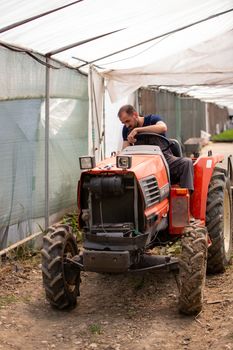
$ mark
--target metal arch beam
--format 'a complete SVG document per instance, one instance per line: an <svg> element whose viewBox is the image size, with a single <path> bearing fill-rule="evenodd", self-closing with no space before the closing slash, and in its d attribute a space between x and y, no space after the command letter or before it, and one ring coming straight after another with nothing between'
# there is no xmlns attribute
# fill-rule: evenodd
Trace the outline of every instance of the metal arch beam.
<svg viewBox="0 0 233 350"><path fill-rule="evenodd" d="M6 26L2 28L0 28L0 33L2 33L8 31L17 27L25 24L32 21L50 14L56 12L65 8L76 4L85 0L77 0L75 1L74 1L65 5L59 7L52 10L47 11L42 13L28 18L14 23L10 25Z"/></svg>
<svg viewBox="0 0 233 350"><path fill-rule="evenodd" d="M54 55L72 48L75 47L80 46L84 44L98 39L115 33L123 30L127 28L122 28L120 29L106 33L93 37L74 43L71 44L46 53L45 56L50 57L53 55ZM86 61L84 61L88 63L85 64L88 64L89 63Z"/></svg>
<svg viewBox="0 0 233 350"><path fill-rule="evenodd" d="M73 57L71 58L85 63L88 64L88 61L85 60L75 56L71 56ZM101 69L103 68L97 65L94 66L100 69ZM83 74L81 71L79 72ZM75 67L74 69L76 69Z"/></svg>

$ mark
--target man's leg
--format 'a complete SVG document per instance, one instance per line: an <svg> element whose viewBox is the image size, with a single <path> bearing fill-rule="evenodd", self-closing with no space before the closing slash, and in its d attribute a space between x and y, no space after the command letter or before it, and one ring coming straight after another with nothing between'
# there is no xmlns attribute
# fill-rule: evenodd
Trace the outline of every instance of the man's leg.
<svg viewBox="0 0 233 350"><path fill-rule="evenodd" d="M187 188L192 191L194 190L193 181L194 173L192 160L190 158L176 157L172 156L174 157L166 157L169 167L171 179L171 183L178 182L182 188Z"/></svg>

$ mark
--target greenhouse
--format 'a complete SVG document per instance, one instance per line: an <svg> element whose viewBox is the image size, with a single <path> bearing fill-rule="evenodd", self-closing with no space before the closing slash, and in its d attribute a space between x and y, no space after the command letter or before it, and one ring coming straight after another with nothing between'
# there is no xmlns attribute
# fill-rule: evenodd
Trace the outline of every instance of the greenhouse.
<svg viewBox="0 0 233 350"><path fill-rule="evenodd" d="M177 2L166 0L162 2L151 0L142 1L80 0L76 1L58 0L51 2L40 0L33 2L26 0L2 0L0 6L1 17L0 38L0 99L1 141L0 158L1 162L0 250L44 229L61 218L67 211L76 209L77 187L80 173L78 156L93 154L98 160L120 149L120 124L117 118L117 110L121 104L128 102L138 105L138 98L141 87L148 87L158 91L197 100L203 104L196 107L204 115L207 102L231 115L233 110L233 5L231 0L211 0L201 1L181 0ZM199 127L209 132L211 120ZM174 136L179 136L177 129Z"/></svg>

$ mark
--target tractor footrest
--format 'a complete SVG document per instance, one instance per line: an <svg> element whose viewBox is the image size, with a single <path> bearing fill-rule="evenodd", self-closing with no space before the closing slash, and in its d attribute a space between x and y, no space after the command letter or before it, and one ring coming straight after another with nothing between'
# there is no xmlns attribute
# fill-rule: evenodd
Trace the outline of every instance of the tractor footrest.
<svg viewBox="0 0 233 350"><path fill-rule="evenodd" d="M118 252L114 251L90 251L84 250L83 255L83 261L84 269L85 271L100 272L111 272L120 273L128 271L130 264L130 256L128 251L122 251Z"/></svg>

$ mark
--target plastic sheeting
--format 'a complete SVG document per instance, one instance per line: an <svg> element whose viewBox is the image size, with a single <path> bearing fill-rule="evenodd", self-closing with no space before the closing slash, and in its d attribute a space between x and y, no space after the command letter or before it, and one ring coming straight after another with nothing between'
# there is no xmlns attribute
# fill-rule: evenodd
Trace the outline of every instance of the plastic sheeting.
<svg viewBox="0 0 233 350"><path fill-rule="evenodd" d="M111 104L108 96L105 92L103 78L99 75L94 67L91 67L89 77L89 96L90 100L89 119L89 154L95 155L96 160L98 161L104 158L104 155L110 155L111 152L118 151L122 148L121 132L122 126L117 115L117 112L121 105L129 103L135 105L136 103L135 94L127 95L115 104Z"/></svg>
<svg viewBox="0 0 233 350"><path fill-rule="evenodd" d="M233 82L233 30L191 48L171 56L157 59L154 63L143 67L121 70L115 70L102 74L107 80L107 87L113 102L121 97L123 93L127 95L141 86L154 85L187 86L198 85L196 84L212 86L211 94L214 103L213 93L215 89L216 94L222 95L222 102L219 98L217 102L232 107L232 99L228 92L226 95L226 85L230 86ZM200 91L199 98L202 96L202 88L196 86L196 92ZM208 98L207 92L208 88L206 88L203 98ZM225 85L223 91L220 85Z"/></svg>
<svg viewBox="0 0 233 350"><path fill-rule="evenodd" d="M175 92L179 94L183 94L208 102L217 104L221 106L228 106L228 110L233 110L233 85L219 85L218 87L214 86L198 86L184 87L186 86L178 87L164 87L164 89Z"/></svg>
<svg viewBox="0 0 233 350"><path fill-rule="evenodd" d="M0 33L0 40L12 44L32 49L44 54L71 44L75 43L117 30L121 31L78 46L55 55L54 57L74 65L80 64L74 57L90 62L128 47L164 34L223 11L229 10L232 6L232 0L195 0L180 0L176 3L172 0L148 0L142 1L126 0L84 0L64 9L39 18L10 30ZM182 50L187 46L191 47L199 42L206 40L232 28L232 14L230 13L180 32L182 40L177 43L174 39L176 34L167 35L162 42L168 55ZM32 5L26 0L2 0L0 5L1 21L1 29L8 25L30 17L30 16L43 13L47 9L57 7L64 3L68 4L73 1L53 1L49 7L44 0L38 0ZM147 64L155 60L157 48L161 46L161 38L146 43L138 47L120 53L114 57L98 60L97 65L107 68L107 63L111 69L129 68Z"/></svg>
<svg viewBox="0 0 233 350"><path fill-rule="evenodd" d="M0 130L0 156L1 164L0 181L1 185L0 198L0 249L25 237L30 233L40 231L40 225L44 227L44 209L45 197L44 190L45 186L44 167L44 101L39 99L28 100L0 101L0 121L2 126ZM64 99L51 99L50 134L50 160L49 164L50 174L50 215L58 213L62 210L72 207L76 204L77 184L80 172L78 161L79 156L87 153L88 98L84 100Z"/></svg>
<svg viewBox="0 0 233 350"><path fill-rule="evenodd" d="M27 55L32 53L38 59L45 61L45 57L34 53L47 54L60 49L53 57L69 64L87 71L90 63L96 64L94 74L89 77L90 109L92 113L89 126L89 148L100 157L104 153L103 133L105 120L103 110L103 77L107 79L108 87L112 100L125 98L139 87L146 84L171 86L184 85L224 85L224 89L233 82L232 47L233 11L214 18L208 18L224 11L232 10L232 0L181 0L177 2L170 0L159 1L155 0L136 1L132 0L85 0L44 16L44 12L72 3L67 0L58 0L51 2L40 0L32 3L27 0L1 0L0 5L1 20L0 35L0 43L14 46L19 50L26 48L29 52L19 53L0 48L0 100L45 97L45 67ZM1 124L7 126L2 131L1 162L5 168L1 175L3 190L1 199L6 198L6 208L1 207L1 238L3 247L10 239L10 230L16 225L21 227L24 234L41 214L43 203L44 183L44 117L39 117L40 103L29 107L26 102L19 106L20 101L0 101ZM74 185L73 173L78 175L74 160L80 150L83 155L87 146L87 78L64 67L57 62L49 62L59 69L51 69L51 82L50 97L69 98L69 102L57 101L51 105L50 154L51 197L50 210L54 212L60 209L59 203L63 203L62 207L69 205L67 194L75 193L72 189ZM225 89L220 97L212 93L213 101L216 96L218 103L232 104L232 98ZM27 22L33 15L38 17ZM8 28L16 22L16 27ZM208 98L206 90L203 98ZM98 76L96 69L103 75ZM103 34L103 38L94 38ZM193 23L204 20L201 24ZM95 127L97 134L92 134ZM24 193L23 200L20 192ZM199 99L203 96L200 92ZM28 122L31 126L27 129ZM70 99L76 99L77 103Z"/></svg>
<svg viewBox="0 0 233 350"><path fill-rule="evenodd" d="M35 60L24 53L14 52L8 49L0 47L0 100L19 98L36 98L45 96L45 66ZM80 74L76 71L65 67L51 60L51 65L58 69L51 69L51 78L50 95L51 97L74 98L87 99L87 77ZM44 62L45 62L45 57L38 55L34 55Z"/></svg>
<svg viewBox="0 0 233 350"><path fill-rule="evenodd" d="M233 76L232 64L233 60L232 53L233 5L232 0L181 0L177 2L170 0L159 1L155 0L136 1L130 0L86 0L33 20L6 31L7 26L40 14L60 6L70 4L72 1L58 1L51 3L47 3L43 0L39 0L32 5L26 0L3 0L0 4L1 21L0 36L0 41L46 54L62 48L62 52L55 53L53 57L87 71L89 63L94 63L101 72L109 70L104 76L109 80L108 88L112 101L121 98L144 85L206 85L232 84ZM223 102L225 106L230 102L230 98L225 98Z"/></svg>

